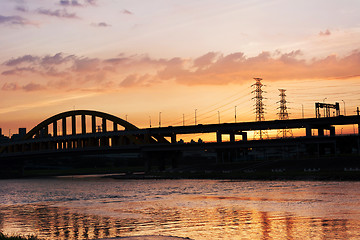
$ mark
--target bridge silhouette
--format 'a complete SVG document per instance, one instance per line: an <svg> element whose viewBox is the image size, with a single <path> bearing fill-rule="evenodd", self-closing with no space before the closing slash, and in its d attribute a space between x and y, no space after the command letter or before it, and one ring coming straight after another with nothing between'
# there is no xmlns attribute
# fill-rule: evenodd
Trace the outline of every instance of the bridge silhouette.
<svg viewBox="0 0 360 240"><path fill-rule="evenodd" d="M31 159L38 159L75 158L87 156L103 156L107 154L116 155L120 158L139 158L148 163L160 159L164 162L168 159L173 162L179 162L192 151L199 158L208 159L212 157L214 162L229 162L259 158L291 158L298 159L302 157L313 156L319 157L328 154L346 153L355 149L359 155L359 135L346 136L336 135L336 126L343 125L357 124L359 134L360 126L360 115L319 118L314 118L249 122L180 126L174 126L154 128L139 128L125 120L110 114L91 110L75 110L57 114L41 122L27 133L17 139L2 143L0 150L0 162L21 162ZM306 136L274 139L248 140L248 131L273 130L274 129L305 129ZM177 136L181 134L197 134L200 133L216 133L216 142L198 142L186 143L177 140ZM223 135L229 135L229 141L223 141ZM319 133L314 137L312 133L313 128ZM329 136L324 136L324 130L329 130ZM236 139L237 135L241 136L241 140ZM351 144L343 144L350 140Z"/></svg>

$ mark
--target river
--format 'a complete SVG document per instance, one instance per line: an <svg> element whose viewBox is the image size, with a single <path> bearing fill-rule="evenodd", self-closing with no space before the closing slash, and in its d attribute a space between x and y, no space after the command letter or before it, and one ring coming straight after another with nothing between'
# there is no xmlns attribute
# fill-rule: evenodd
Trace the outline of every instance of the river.
<svg viewBox="0 0 360 240"><path fill-rule="evenodd" d="M196 240L225 239L338 239L360 239L360 182L275 181L237 181L215 180L119 180L107 178L85 177L72 176L55 178L33 179L0 180L0 231L7 234L35 235L42 239L90 239L131 236L154 235L185 237Z"/></svg>

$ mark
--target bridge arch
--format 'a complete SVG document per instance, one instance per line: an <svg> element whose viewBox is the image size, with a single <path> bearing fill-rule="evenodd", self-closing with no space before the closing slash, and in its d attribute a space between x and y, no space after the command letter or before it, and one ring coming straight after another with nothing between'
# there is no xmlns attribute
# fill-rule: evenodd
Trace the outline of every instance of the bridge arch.
<svg viewBox="0 0 360 240"><path fill-rule="evenodd" d="M19 140L11 142L5 146L0 148L0 153L34 152L44 150L53 150L53 151L69 149L92 149L100 147L113 147L127 145L140 145L154 143L170 143L163 136L159 135L152 136L149 131L137 131L139 128L127 121L110 114L102 112L90 110L74 110L60 113L46 119L38 124ZM87 128L86 123L86 116L91 116L91 127ZM97 118L102 119L102 128L100 132L98 131ZM107 131L107 120L113 123L112 131ZM77 129L77 116L81 116L81 129ZM71 117L71 129L67 132L67 119ZM58 120L62 126L62 134L58 134ZM52 124L52 136L48 131ZM118 129L118 124L126 130ZM87 131L91 128L91 132Z"/></svg>
<svg viewBox="0 0 360 240"><path fill-rule="evenodd" d="M72 119L72 131L71 135L76 135L76 116L81 116L81 123L82 121L81 131L84 135L86 132L86 121L85 116L92 116L92 133L96 133L96 127L95 118L98 117L103 119L102 126L102 130L106 132L106 120L113 122L113 130L116 131L117 129L117 125L123 126L127 130L135 130L139 129L134 125L129 122L110 114L102 112L90 110L74 110L60 113L48 118L37 125L26 134L23 138L23 140L27 140L35 137L40 135L41 131L46 134L48 134L48 129L49 125L53 124L53 135L57 137L57 121L62 120L62 128L63 136L68 135L67 132L66 118L71 117Z"/></svg>

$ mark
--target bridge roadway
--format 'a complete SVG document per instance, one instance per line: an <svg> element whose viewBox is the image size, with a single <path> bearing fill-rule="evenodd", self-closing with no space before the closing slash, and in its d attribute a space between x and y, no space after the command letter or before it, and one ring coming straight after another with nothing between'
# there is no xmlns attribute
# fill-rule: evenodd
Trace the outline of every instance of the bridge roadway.
<svg viewBox="0 0 360 240"><path fill-rule="evenodd" d="M177 134L217 133L216 143L222 143L222 135L226 134L230 135L230 142L235 142L235 135L242 135L242 142L247 141L247 131L285 129L306 129L306 137L311 137L312 129L318 129L318 137L324 136L324 130L330 130L330 136L335 136L335 126L342 125L358 124L358 134L360 131L360 115L353 115L351 116L343 116L324 118L315 118L267 121L257 122L247 122L231 123L182 126L174 126L155 128L148 128L140 129L136 128L121 130L75 134L59 136L34 136L33 138L14 141L2 144L2 149L6 149L0 153L0 157L17 156L21 155L34 154L39 151L52 152L60 152L66 150L69 152L79 152L87 150L96 152L96 148L105 147L105 149L115 148L124 150L129 149L130 151L139 148L132 145L150 145L146 148L152 147L156 148L155 145L168 143L166 141L148 141L125 143L120 139L129 136L135 136L135 138L150 139L148 138L159 139L166 137L171 137L171 143L177 143ZM250 142L255 145L255 140ZM109 145L109 139L113 140Z"/></svg>
<svg viewBox="0 0 360 240"><path fill-rule="evenodd" d="M147 133L151 135L158 135L170 137L173 137L179 134L213 133L217 133L217 142L221 142L221 134L230 134L230 141L234 140L234 135L243 135L243 140L247 140L247 132L250 131L266 130L287 129L306 129L306 136L308 137L312 136L312 129L318 129L318 136L324 136L324 130L330 130L330 135L335 137L335 125L345 125L358 124L358 134L360 131L360 115L353 115L351 116L343 116L323 118L311 118L301 119L281 120L277 120L257 122L246 122L232 123L214 124L202 125L202 124L186 126L173 126L158 128L150 128L137 130L141 134Z"/></svg>
<svg viewBox="0 0 360 240"><path fill-rule="evenodd" d="M155 128L146 128L140 129L131 126L122 130L107 131L87 133L83 131L76 134L76 129L72 129L71 134L59 135L41 134L41 131L47 130L50 124L56 125L52 117L44 121L34 128L22 140L13 140L1 144L0 159L1 164L13 164L24 162L30 159L47 159L51 161L57 158L75 159L85 157L106 155L126 159L143 159L140 161L154 161L158 159L185 159L190 152L199 154L205 159L210 156L218 161L230 161L242 159L250 159L265 155L267 159L275 158L292 159L294 158L320 156L328 154L360 152L360 140L359 135L348 136L335 135L335 126L358 124L359 133L360 115L323 118L315 118L267 121L257 122L247 122L182 126L174 126ZM277 129L306 129L306 137L284 138L267 140L247 140L248 131L269 130ZM184 144L177 140L178 134L216 133L216 142L200 142ZM75 115L89 112L80 111L72 113L66 112L67 116L75 120ZM230 141L222 141L222 135L230 135ZM318 129L318 136L311 136L312 129ZM66 121L61 113L56 121ZM330 136L324 136L324 129L330 130ZM243 139L235 141L235 135L241 135ZM167 141L164 137L169 137L171 141ZM72 121L72 126L76 126L75 121ZM100 118L108 116L100 114ZM86 118L80 117L82 122ZM106 122L102 121L105 127ZM196 154L196 161L199 159Z"/></svg>

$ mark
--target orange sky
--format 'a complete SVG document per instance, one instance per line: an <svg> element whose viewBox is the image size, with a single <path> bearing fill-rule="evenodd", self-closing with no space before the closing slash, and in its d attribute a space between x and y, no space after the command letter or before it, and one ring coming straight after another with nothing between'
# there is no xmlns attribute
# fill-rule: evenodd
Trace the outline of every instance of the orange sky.
<svg viewBox="0 0 360 240"><path fill-rule="evenodd" d="M163 125L181 125L185 115L185 124L194 124L194 113L196 108L198 124L217 123L220 114L220 122L233 122L236 105L238 121L253 121L255 117L251 91L254 77L263 78L266 113L265 118L269 120L278 118L279 87L286 89L290 118L300 118L304 107L305 117L315 117L314 103L325 101L331 103L340 102L342 115L345 103L347 115L354 114L359 103L360 83L360 18L357 11L360 7L360 1L346 1L346 5L339 1L288 1L282 0L260 1L247 0L243 1L150 1L60 0L49 1L33 0L14 1L6 0L0 2L0 27L2 34L0 41L0 92L2 100L0 104L0 126L5 134L16 133L18 127L25 127L29 130L39 122L57 113L74 109L88 109L101 111L125 118L139 127L149 127L151 119L153 127L158 124L160 111Z"/></svg>

